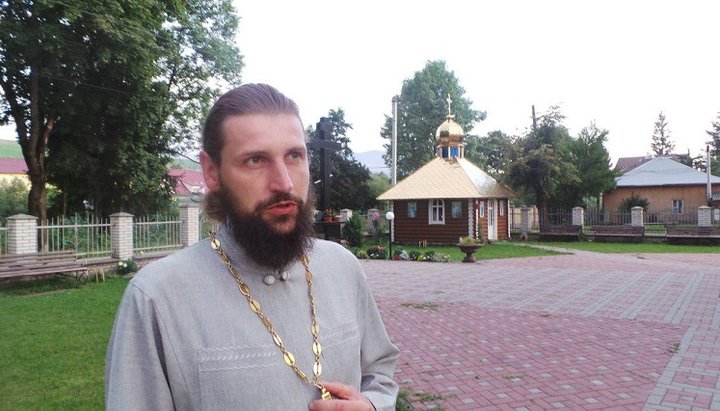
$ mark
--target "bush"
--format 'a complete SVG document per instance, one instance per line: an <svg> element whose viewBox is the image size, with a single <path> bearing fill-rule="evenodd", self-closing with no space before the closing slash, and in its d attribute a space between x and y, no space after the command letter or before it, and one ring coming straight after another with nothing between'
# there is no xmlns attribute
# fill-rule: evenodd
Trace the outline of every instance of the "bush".
<svg viewBox="0 0 720 411"><path fill-rule="evenodd" d="M358 214L353 214L352 216L343 228L343 236L347 241L349 246L354 247L358 247L362 245L362 241L364 236L364 221L362 217Z"/></svg>
<svg viewBox="0 0 720 411"><path fill-rule="evenodd" d="M632 207L639 206L646 210L649 206L649 202L647 198L641 198L638 193L633 193L630 197L623 200L620 205L619 208L620 211L631 211Z"/></svg>
<svg viewBox="0 0 720 411"><path fill-rule="evenodd" d="M367 253L370 259L387 259L387 253L384 247L379 245L375 245L367 249Z"/></svg>
<svg viewBox="0 0 720 411"><path fill-rule="evenodd" d="M27 214L27 198L29 190L24 181L17 177L15 177L8 181L0 181L0 223L5 221L7 217L17 214Z"/></svg>
<svg viewBox="0 0 720 411"><path fill-rule="evenodd" d="M135 273L138 269L136 262L132 259L128 259L126 260L122 260L118 262L118 266L117 273L120 275L125 275L133 273Z"/></svg>
<svg viewBox="0 0 720 411"><path fill-rule="evenodd" d="M423 254L422 253L416 250L411 250L409 253L409 259L412 261L418 261L419 257Z"/></svg>
<svg viewBox="0 0 720 411"><path fill-rule="evenodd" d="M369 258L368 254L364 251L362 250L358 250L355 254L356 258L361 259L367 259Z"/></svg>

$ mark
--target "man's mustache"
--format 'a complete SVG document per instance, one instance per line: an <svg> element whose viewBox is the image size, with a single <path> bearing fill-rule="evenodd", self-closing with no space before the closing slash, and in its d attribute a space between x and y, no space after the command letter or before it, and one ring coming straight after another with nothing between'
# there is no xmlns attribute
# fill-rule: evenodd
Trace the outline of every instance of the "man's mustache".
<svg viewBox="0 0 720 411"><path fill-rule="evenodd" d="M301 198L291 194L287 193L279 193L261 202L256 206L255 211L259 213L265 209L277 204L281 202L290 201L295 202L298 206L302 206L304 202Z"/></svg>

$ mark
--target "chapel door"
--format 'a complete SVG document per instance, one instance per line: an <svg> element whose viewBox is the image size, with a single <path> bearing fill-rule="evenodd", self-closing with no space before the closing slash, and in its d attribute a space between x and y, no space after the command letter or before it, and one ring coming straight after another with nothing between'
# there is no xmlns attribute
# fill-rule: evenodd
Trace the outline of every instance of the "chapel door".
<svg viewBox="0 0 720 411"><path fill-rule="evenodd" d="M487 222L488 225L487 230L488 241L493 241L497 240L497 201L494 199L488 199Z"/></svg>

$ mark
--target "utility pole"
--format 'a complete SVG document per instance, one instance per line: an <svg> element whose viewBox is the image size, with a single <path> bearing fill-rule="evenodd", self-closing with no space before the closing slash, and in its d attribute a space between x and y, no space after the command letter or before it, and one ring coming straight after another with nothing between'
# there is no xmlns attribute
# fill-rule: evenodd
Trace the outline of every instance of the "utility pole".
<svg viewBox="0 0 720 411"><path fill-rule="evenodd" d="M391 186L395 186L397 182L397 121L397 111L398 103L400 99L396 94L392 99L393 107L393 117L392 140L392 159L391 182Z"/></svg>
<svg viewBox="0 0 720 411"><path fill-rule="evenodd" d="M537 130L537 120L536 116L535 109L534 105L532 105L532 116L533 128L533 132L536 132Z"/></svg>
<svg viewBox="0 0 720 411"><path fill-rule="evenodd" d="M711 173L711 162L710 149L709 145L706 145L706 163L707 185L707 205L710 206L712 205L712 196Z"/></svg>

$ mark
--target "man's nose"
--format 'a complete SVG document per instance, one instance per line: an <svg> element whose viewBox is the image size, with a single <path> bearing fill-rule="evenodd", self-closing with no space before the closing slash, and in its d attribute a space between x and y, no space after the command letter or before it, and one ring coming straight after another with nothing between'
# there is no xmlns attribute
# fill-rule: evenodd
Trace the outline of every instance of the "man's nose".
<svg viewBox="0 0 720 411"><path fill-rule="evenodd" d="M290 193L294 187L288 168L283 162L278 162L272 169L270 179L270 191L277 192Z"/></svg>

